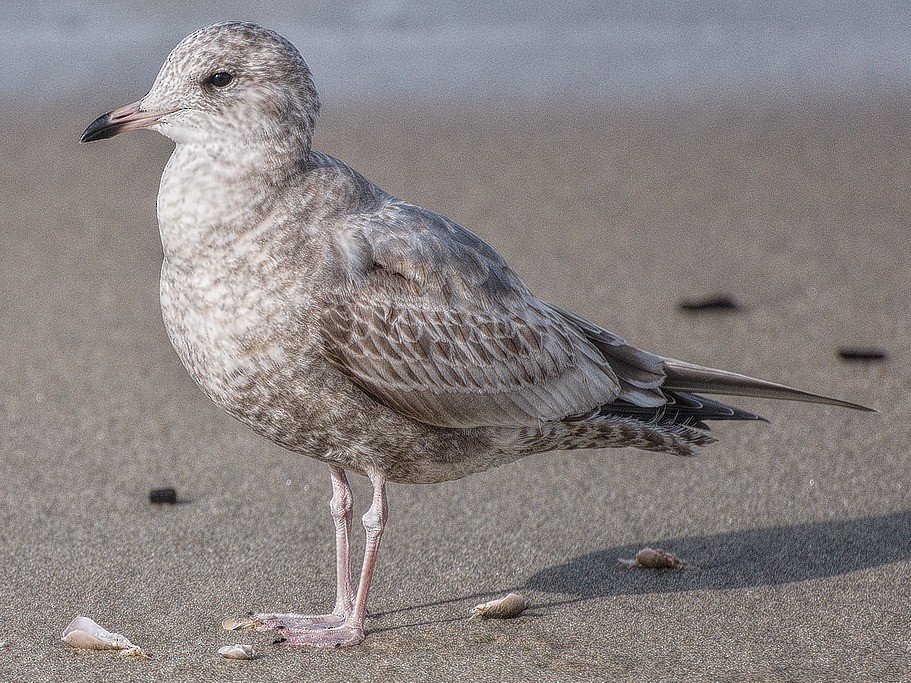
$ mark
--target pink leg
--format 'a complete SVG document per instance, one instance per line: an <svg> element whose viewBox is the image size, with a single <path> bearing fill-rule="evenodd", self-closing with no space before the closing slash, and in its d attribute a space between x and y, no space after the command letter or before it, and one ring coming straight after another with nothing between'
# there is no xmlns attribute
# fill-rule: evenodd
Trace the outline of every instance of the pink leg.
<svg viewBox="0 0 911 683"><path fill-rule="evenodd" d="M292 626L283 630L282 634L285 643L293 645L311 645L319 647L343 647L355 645L364 640L364 622L366 614L366 606L381 537L388 517L388 512L385 488L385 481L381 476L372 477L374 491L372 505L363 517L366 534L366 547L357 594L351 609L343 623L320 630L299 630Z"/></svg>
<svg viewBox="0 0 911 683"><path fill-rule="evenodd" d="M353 606L354 594L351 578L350 563L350 541L353 513L353 499L344 469L331 466L333 496L330 502L330 510L335 523L336 535L336 557L337 591L336 603L333 614L346 618L351 612Z"/></svg>
<svg viewBox="0 0 911 683"><path fill-rule="evenodd" d="M336 567L337 591L335 607L330 614L308 615L289 613L275 613L255 614L230 622L241 627L254 626L258 631L280 630L282 634L286 632L319 631L341 626L352 612L354 601L354 595L350 572L350 538L352 522L353 501L345 470L330 465L333 495L329 505L335 526L336 536Z"/></svg>

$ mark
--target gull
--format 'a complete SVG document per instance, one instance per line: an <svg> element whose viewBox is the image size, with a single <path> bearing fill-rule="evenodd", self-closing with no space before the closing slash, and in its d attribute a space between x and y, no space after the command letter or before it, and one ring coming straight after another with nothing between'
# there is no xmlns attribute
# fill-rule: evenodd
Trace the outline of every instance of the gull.
<svg viewBox="0 0 911 683"><path fill-rule="evenodd" d="M495 249L450 218L392 196L341 161L311 148L311 141L320 104L308 66L294 46L279 34L251 23L223 22L199 30L182 40L168 56L147 96L99 117L88 126L81 139L85 143L141 128L153 129L177 143L161 177L157 209L163 252L160 286L162 315L169 339L192 379L210 399L257 433L284 448L328 463L333 490L330 507L336 533L336 603L328 614L263 613L251 615L244 625L279 631L285 643L326 647L352 646L363 641L368 596L381 538L388 519L386 482L417 484L452 480L547 451L627 446L685 456L714 441L705 421L763 419L752 413L701 395L709 393L804 401L868 410L862 406L735 373L696 365L640 350L592 322L536 297ZM367 544L356 589L352 581L349 546L354 508L346 472L369 477L374 499L363 518Z"/></svg>

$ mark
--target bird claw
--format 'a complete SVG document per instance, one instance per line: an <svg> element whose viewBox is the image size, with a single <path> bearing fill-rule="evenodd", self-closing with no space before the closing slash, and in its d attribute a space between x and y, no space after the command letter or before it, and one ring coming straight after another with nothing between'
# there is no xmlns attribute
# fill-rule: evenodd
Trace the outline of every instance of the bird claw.
<svg viewBox="0 0 911 683"><path fill-rule="evenodd" d="M356 646L364 640L364 632L362 628L343 624L341 625L317 629L301 630L286 627L281 633L281 638L276 640L274 644L284 646L308 646L322 648L338 648Z"/></svg>
<svg viewBox="0 0 911 683"><path fill-rule="evenodd" d="M245 615L226 618L222 623L222 627L226 630L244 630L253 628L260 632L267 631L281 631L283 635L287 632L323 631L341 626L345 621L345 616L337 614L307 615L292 613L250 613Z"/></svg>

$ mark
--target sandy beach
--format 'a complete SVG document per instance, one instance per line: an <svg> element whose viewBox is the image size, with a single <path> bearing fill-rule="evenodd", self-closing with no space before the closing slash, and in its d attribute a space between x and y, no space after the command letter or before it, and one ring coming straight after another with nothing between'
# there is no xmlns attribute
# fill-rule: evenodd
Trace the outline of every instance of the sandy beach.
<svg viewBox="0 0 911 683"><path fill-rule="evenodd" d="M390 519L375 579L364 645L332 652L275 648L269 636L221 631L221 618L251 610L301 611L327 608L333 589L329 479L324 464L279 450L220 412L192 385L165 337L157 302L160 253L155 215L156 185L172 143L150 132L79 146L78 135L92 118L120 102L63 101L53 108L20 104L2 113L0 318L3 324L0 549L0 681L658 681L898 681L911 679L911 530L909 430L911 411L911 280L911 122L907 99L878 94L856 100L809 98L779 102L739 99L615 108L554 104L375 106L352 110L326 103L314 145L345 160L393 193L449 215L496 245L535 292L655 352L779 381L874 406L878 415L801 404L743 401L771 422L716 425L721 442L692 460L626 450L543 454L462 481L423 487L390 486ZM59 633L76 614L85 614L148 650L149 661L68 649ZM516 621L468 623L472 606L513 590L524 593L532 607ZM645 545L666 548L689 563L679 572L630 571L617 563ZM676 307L680 299L722 293L736 297L744 311L688 316ZM841 345L884 348L890 357L883 363L846 364L835 353ZM251 662L225 662L215 650L231 642L252 642L262 656ZM149 490L175 486L181 503L153 507ZM353 479L357 520L369 501L366 480Z"/></svg>

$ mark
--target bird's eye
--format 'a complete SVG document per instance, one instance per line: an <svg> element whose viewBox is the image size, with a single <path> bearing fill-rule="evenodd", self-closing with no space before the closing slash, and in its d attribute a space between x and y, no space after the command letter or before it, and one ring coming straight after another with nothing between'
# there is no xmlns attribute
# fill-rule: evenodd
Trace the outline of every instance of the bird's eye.
<svg viewBox="0 0 911 683"><path fill-rule="evenodd" d="M217 87L224 87L233 81L233 75L227 72L223 72L215 72L206 79L206 83L210 84Z"/></svg>

